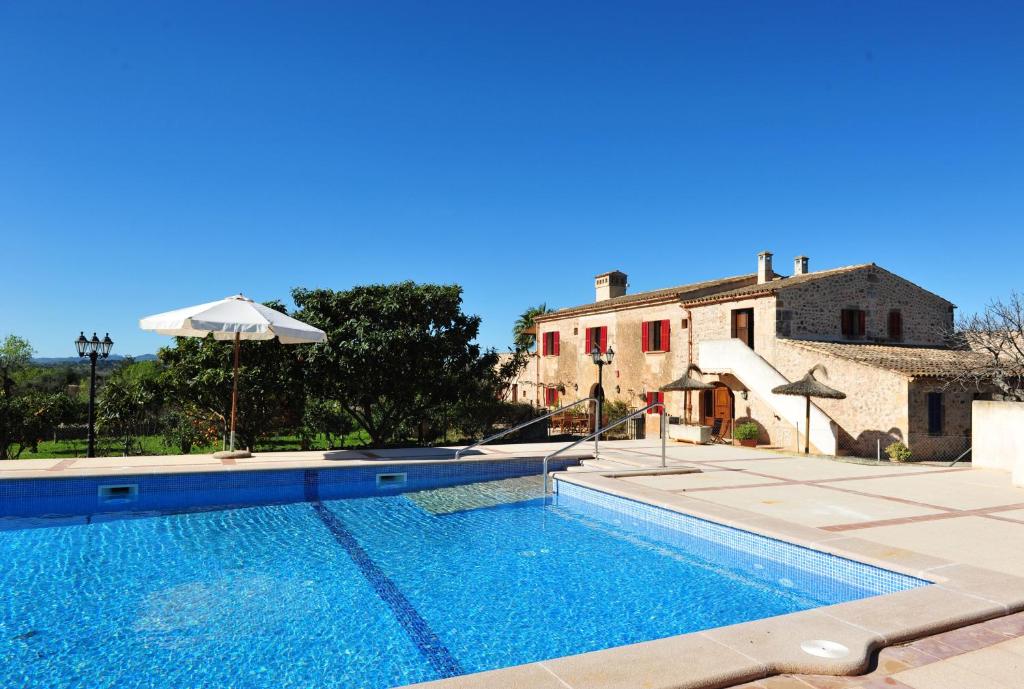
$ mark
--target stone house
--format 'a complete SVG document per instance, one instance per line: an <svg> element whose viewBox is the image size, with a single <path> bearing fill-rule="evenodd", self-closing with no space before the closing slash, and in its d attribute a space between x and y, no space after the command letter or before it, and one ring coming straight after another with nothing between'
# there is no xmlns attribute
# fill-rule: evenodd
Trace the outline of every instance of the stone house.
<svg viewBox="0 0 1024 689"><path fill-rule="evenodd" d="M877 449L897 440L908 443L917 458L954 456L970 445L970 402L978 394L947 384L962 358L977 355L945 348L945 338L953 326L953 303L872 263L811 272L808 257L797 257L789 277L774 272L771 252L757 254L757 272L628 295L626 274L615 270L595 277L595 301L537 317L536 403L550 407L597 394L597 369L588 350L615 350L613 364L605 367L603 384L606 400L622 400L637 408L657 399L664 402L673 421L733 428L737 422L754 421L759 427L761 443L794 450L805 432L804 399L772 394L772 387L800 378L814 364L824 364L829 374L827 384L846 393L848 399L813 401L809 442L819 453L875 456ZM690 362L699 366L713 390L698 393L658 392L659 387L685 374ZM657 410L650 410L647 433L657 433Z"/></svg>

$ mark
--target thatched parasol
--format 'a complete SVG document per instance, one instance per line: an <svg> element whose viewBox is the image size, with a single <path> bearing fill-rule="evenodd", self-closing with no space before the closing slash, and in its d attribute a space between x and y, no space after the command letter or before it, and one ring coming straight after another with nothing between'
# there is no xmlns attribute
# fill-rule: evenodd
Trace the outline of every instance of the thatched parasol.
<svg viewBox="0 0 1024 689"><path fill-rule="evenodd" d="M830 387L817 380L814 375L816 370L820 370L824 376L828 378L828 373L824 366L818 364L809 369L804 377L797 381L787 384L778 386L772 389L772 393L779 394L805 397L806 401L805 436L805 454L809 454L810 408L810 398L845 399L847 394Z"/></svg>
<svg viewBox="0 0 1024 689"><path fill-rule="evenodd" d="M697 391L713 389L713 385L701 381L690 376L691 371L695 372L699 375L703 375L701 370L696 364L690 364L683 376L659 388L659 390L664 392L671 391L683 391L687 394L685 406L687 414L686 423L690 421L689 417L690 407L688 395L692 391Z"/></svg>

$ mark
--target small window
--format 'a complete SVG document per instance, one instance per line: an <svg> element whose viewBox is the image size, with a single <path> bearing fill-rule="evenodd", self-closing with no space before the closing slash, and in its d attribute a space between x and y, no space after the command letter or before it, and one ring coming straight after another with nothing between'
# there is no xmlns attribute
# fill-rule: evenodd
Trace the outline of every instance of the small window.
<svg viewBox="0 0 1024 689"><path fill-rule="evenodd" d="M560 348L559 334L556 330L555 332L547 332L543 334L542 349L542 356L558 356Z"/></svg>
<svg viewBox="0 0 1024 689"><path fill-rule="evenodd" d="M608 328L604 326L587 328L585 332L585 340L583 352L585 356L590 356L594 347L597 347L600 353L603 354L607 352L608 340Z"/></svg>
<svg viewBox="0 0 1024 689"><path fill-rule="evenodd" d="M687 329L689 325L688 320L687 318L683 318L682 320L681 318L681 329Z"/></svg>
<svg viewBox="0 0 1024 689"><path fill-rule="evenodd" d="M670 320L663 320L642 322L642 335L641 349L645 352L665 352L670 351Z"/></svg>
<svg viewBox="0 0 1024 689"><path fill-rule="evenodd" d="M854 339L859 338L863 338L865 334L866 316L865 311L857 309L841 309L841 332L844 337Z"/></svg>
<svg viewBox="0 0 1024 689"><path fill-rule="evenodd" d="M944 404L943 393L939 392L929 392L927 396L928 432L931 435L942 435L944 422Z"/></svg>
<svg viewBox="0 0 1024 689"><path fill-rule="evenodd" d="M558 404L558 389L555 387L549 387L545 389L545 402L546 406L551 407L556 407Z"/></svg>
<svg viewBox="0 0 1024 689"><path fill-rule="evenodd" d="M889 312L888 319L888 338L890 341L899 342L903 340L902 325L902 313L898 310L893 310Z"/></svg>
<svg viewBox="0 0 1024 689"><path fill-rule="evenodd" d="M664 392L647 392L647 405L650 405L654 403L664 403ZM647 410L647 414L659 414L664 411L663 407L655 407Z"/></svg>

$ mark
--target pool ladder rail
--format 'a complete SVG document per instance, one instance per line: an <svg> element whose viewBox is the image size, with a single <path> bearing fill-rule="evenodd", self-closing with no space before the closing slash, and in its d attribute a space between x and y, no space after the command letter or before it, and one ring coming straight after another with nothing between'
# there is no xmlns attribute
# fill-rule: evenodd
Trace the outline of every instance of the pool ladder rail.
<svg viewBox="0 0 1024 689"><path fill-rule="evenodd" d="M544 457L542 468L545 495L550 492L550 478L548 470L549 460L574 447L591 439L595 439L595 448L598 436L626 422L631 419L644 414L656 407L661 407L660 429L661 433L661 468L666 467L667 413L667 409L663 402L655 401L640 409L617 419L604 427L585 437L570 443Z"/></svg>
<svg viewBox="0 0 1024 689"><path fill-rule="evenodd" d="M477 442L457 450L455 454L455 460L460 460L463 454L472 449L483 445L491 441L502 437L533 424L547 419L559 413L567 410L582 403L591 402L595 402L595 409L594 413L595 421L594 426L597 426L596 416L598 411L596 410L598 399L595 397L587 397L558 408L550 412L543 415L519 424L513 427L487 437ZM598 441L595 437L595 458L597 458L598 452Z"/></svg>

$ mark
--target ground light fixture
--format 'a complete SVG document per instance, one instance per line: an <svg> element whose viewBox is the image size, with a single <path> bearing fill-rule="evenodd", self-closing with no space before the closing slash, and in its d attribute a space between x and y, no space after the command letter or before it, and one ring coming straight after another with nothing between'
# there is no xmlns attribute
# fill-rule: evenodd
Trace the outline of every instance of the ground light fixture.
<svg viewBox="0 0 1024 689"><path fill-rule="evenodd" d="M599 430L602 426L603 422L603 406L605 397L603 387L603 370L604 366L609 365L613 362L615 354L614 349L609 347L603 355L596 344L591 351L592 360L598 367L597 410L595 421L595 431Z"/></svg>
<svg viewBox="0 0 1024 689"><path fill-rule="evenodd" d="M91 339L86 339L83 330L75 341L76 350L80 358L88 357L90 361L90 385L88 409L88 440L87 457L95 457L95 404L96 382L96 367L98 358L107 359L114 343L107 333L101 341L95 332Z"/></svg>

